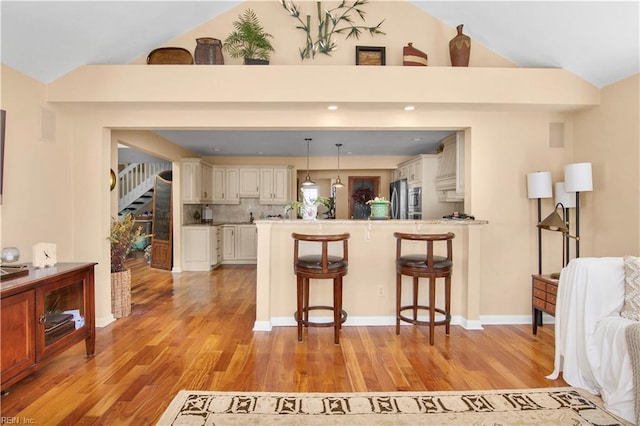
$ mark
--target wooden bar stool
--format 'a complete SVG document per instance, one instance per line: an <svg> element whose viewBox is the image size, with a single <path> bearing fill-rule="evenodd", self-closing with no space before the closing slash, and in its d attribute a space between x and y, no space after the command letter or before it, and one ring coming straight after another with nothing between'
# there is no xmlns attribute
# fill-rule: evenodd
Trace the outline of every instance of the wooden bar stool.
<svg viewBox="0 0 640 426"><path fill-rule="evenodd" d="M348 245L349 233L334 235L310 235L291 233L294 240L294 272L297 277L297 309L294 315L297 323L298 341L302 341L302 326L329 327L334 326L334 343L339 345L339 332L348 315L342 308L342 287L343 277L348 273ZM309 306L309 283L309 279L333 279L333 306ZM333 310L333 322L313 322L308 319L310 310ZM321 243L320 254L315 254L299 256L299 241ZM328 254L329 243L342 242L342 257Z"/></svg>
<svg viewBox="0 0 640 426"><path fill-rule="evenodd" d="M456 237L454 233L440 234L410 234L397 232L393 234L396 240L396 334L400 334L400 320L417 325L429 325L430 345L434 345L434 326L439 325L446 325L446 335L450 335L450 325L451 317L450 306L452 262L452 239ZM426 241L426 254L412 254L402 255L402 240L421 241ZM402 275L411 276L413 280L413 293L412 304L401 306L402 288ZM419 278L429 278L429 305L418 305L418 288ZM444 309L435 307L436 285L436 278L444 278L445 284L445 294ZM434 242L446 241L447 247L447 257L434 255ZM418 320L418 310L428 310L429 321ZM436 321L435 316L436 312L444 315L444 319ZM412 317L404 316L402 311L412 310Z"/></svg>

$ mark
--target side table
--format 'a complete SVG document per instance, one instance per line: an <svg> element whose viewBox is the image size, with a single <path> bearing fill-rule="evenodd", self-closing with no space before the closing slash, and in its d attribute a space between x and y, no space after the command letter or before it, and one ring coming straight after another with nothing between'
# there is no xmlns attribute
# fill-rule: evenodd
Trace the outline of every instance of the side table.
<svg viewBox="0 0 640 426"><path fill-rule="evenodd" d="M532 277L532 330L534 335L536 335L538 325L543 326L542 316L543 312L553 316L555 315L557 294L559 281L550 277L550 275L544 275L534 274Z"/></svg>

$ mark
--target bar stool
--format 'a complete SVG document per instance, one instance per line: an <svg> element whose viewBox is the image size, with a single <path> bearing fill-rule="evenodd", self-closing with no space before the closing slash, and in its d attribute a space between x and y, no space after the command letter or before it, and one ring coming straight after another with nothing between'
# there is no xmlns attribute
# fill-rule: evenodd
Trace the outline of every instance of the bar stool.
<svg viewBox="0 0 640 426"><path fill-rule="evenodd" d="M297 309L294 315L297 323L298 341L302 341L302 326L327 327L334 326L334 343L339 345L339 332L348 315L342 308L342 287L343 277L348 273L348 245L349 233L333 235L310 235L291 233L294 240L294 272L297 277ZM309 306L309 283L309 279L333 279L333 306ZM333 310L333 322L313 322L308 319L310 310ZM320 254L315 254L299 256L299 241L317 243L321 243L321 249ZM342 242L342 257L328 254L329 243L335 243Z"/></svg>
<svg viewBox="0 0 640 426"><path fill-rule="evenodd" d="M396 335L400 334L400 320L417 325L429 325L429 335L430 344L434 345L434 326L439 325L446 325L446 335L450 335L450 322L451 318L450 305L452 262L452 239L456 237L454 233L440 234L412 234L395 232L396 242ZM426 254L412 254L402 255L402 240L421 241L426 241ZM402 286L402 275L411 276L413 280L413 295L412 304L401 306ZM418 305L418 288L419 278L429 278L429 305ZM435 307L436 285L436 278L445 278L444 309ZM447 253L446 257L434 255L434 242L446 241L447 247ZM418 320L418 310L427 310L429 315L428 321ZM436 321L435 316L436 312L444 315L444 319ZM410 309L413 314L411 318L401 313Z"/></svg>

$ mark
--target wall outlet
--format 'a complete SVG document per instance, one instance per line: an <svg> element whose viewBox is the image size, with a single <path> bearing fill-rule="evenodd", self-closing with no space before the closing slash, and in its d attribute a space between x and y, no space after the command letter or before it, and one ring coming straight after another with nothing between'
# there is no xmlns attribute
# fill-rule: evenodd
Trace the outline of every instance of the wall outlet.
<svg viewBox="0 0 640 426"><path fill-rule="evenodd" d="M378 296L384 296L384 292L383 287L381 284L378 288Z"/></svg>

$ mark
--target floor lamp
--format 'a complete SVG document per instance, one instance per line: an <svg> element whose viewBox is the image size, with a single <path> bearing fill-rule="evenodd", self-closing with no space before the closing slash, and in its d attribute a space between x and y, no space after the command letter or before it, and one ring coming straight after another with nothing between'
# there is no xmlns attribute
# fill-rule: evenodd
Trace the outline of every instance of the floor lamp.
<svg viewBox="0 0 640 426"><path fill-rule="evenodd" d="M580 202L580 192L589 192L593 190L592 177L592 167L591 163L575 163L571 164L565 165L564 171L565 183L565 191L570 192L575 192L576 224L576 258L580 257Z"/></svg>
<svg viewBox="0 0 640 426"><path fill-rule="evenodd" d="M564 216L566 210L562 204L558 203L555 207L554 211L542 221L537 224L538 229L543 229L553 231L562 232L563 236L562 243L563 241L563 247L562 254L563 252L562 265L564 267L568 261L565 257L565 248L569 238L576 238L573 236L569 235L569 231L568 224L565 217L560 217L557 211L559 207ZM561 273L551 273L549 278L558 279Z"/></svg>
<svg viewBox="0 0 640 426"><path fill-rule="evenodd" d="M527 179L528 199L537 199L537 223L541 223L541 198L552 198L552 187L551 172L547 171L537 171L535 172L531 172L527 174ZM542 257L541 234L541 229L538 227L538 274L542 274Z"/></svg>
<svg viewBox="0 0 640 426"><path fill-rule="evenodd" d="M570 229L569 218L569 208L576 208L576 203L575 194L565 191L565 182L556 182L554 185L555 200L556 206L560 205L564 207L563 208L564 213L563 217L566 218L566 226ZM569 230L565 234L565 254L566 262L564 266L568 263L570 259Z"/></svg>

